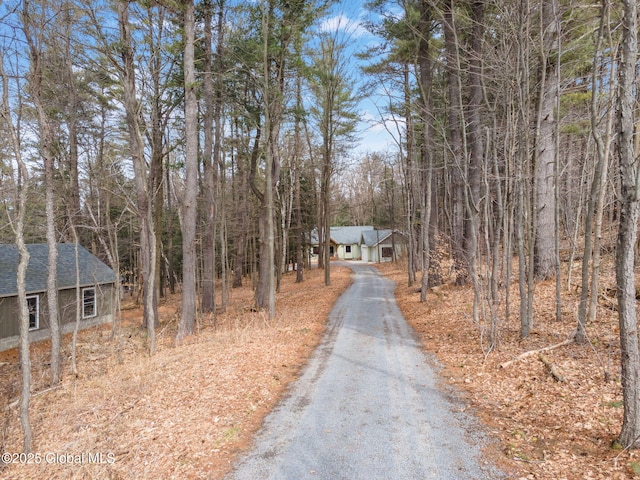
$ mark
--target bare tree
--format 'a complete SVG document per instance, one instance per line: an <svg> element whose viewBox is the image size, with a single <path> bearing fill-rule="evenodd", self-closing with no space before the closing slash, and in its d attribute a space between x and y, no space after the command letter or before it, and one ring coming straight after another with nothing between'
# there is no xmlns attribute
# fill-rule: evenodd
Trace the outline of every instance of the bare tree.
<svg viewBox="0 0 640 480"><path fill-rule="evenodd" d="M551 278L555 273L555 212L554 171L557 160L556 142L554 137L556 129L556 102L559 78L557 70L561 68L551 51L557 50L560 36L558 19L559 7L557 0L543 0L542 5L541 21L540 84L535 141L534 180L535 210L533 210L535 226L535 259L534 268L536 280Z"/></svg>
<svg viewBox="0 0 640 480"><path fill-rule="evenodd" d="M51 382L53 386L60 381L61 371L61 361L60 357L61 341L58 301L57 272L57 259L58 255L54 205L55 180L54 176L56 168L55 164L54 141L52 127L46 109L43 91L43 70L44 42L48 34L44 27L48 22L44 5L41 9L39 18L35 10L31 6L31 2L24 1L22 15L24 32L29 48L30 59L29 88L31 99L36 108L39 131L39 150L44 161L45 183L46 233L48 248L47 285L47 300L51 338Z"/></svg>
<svg viewBox="0 0 640 480"><path fill-rule="evenodd" d="M69 199L68 216L70 224L78 225L80 221L81 211L79 177L79 145L81 104L77 75L74 69L73 58L74 39L71 34L74 24L77 20L74 14L75 10L71 6L71 2L65 1L62 8L63 28L70 34L62 36L64 68L63 73L65 79L64 84L69 97L65 99L67 129L68 133L68 159L69 179L68 183Z"/></svg>
<svg viewBox="0 0 640 480"><path fill-rule="evenodd" d="M469 64L469 74L470 94L467 119L468 123L469 165L467 171L467 180L469 191L466 200L467 219L465 223L465 254L467 258L467 269L474 287L474 295L473 318L477 322L479 301L478 256L480 223L480 196L483 166L484 162L484 147L482 137L481 105L483 100L482 76L482 49L484 26L484 16L485 6L483 0L472 1L471 7L473 23Z"/></svg>
<svg viewBox="0 0 640 480"><path fill-rule="evenodd" d="M463 140L461 101L461 79L459 51L459 43L456 26L453 0L445 0L443 7L443 28L445 41L446 67L448 86L447 94L449 100L447 117L450 149L454 161L451 169L452 187L451 195L453 204L451 224L453 247L453 255L456 268L456 283L461 284L466 282L468 278L467 263L464 246L465 191L464 174L464 162L465 156Z"/></svg>
<svg viewBox="0 0 640 480"><path fill-rule="evenodd" d="M622 41L619 75L617 110L617 150L620 172L620 215L616 259L616 275L621 351L621 382L623 391L624 409L622 429L617 441L625 448L640 448L640 352L638 342L638 328L636 314L635 270L634 266L638 219L640 208L640 169L637 162L636 133L634 126L637 120L636 112L637 108L635 89L637 82L638 44L638 33L637 2L633 0L623 0Z"/></svg>
<svg viewBox="0 0 640 480"><path fill-rule="evenodd" d="M144 289L144 314L150 341L150 353L155 353L156 299L155 295L156 241L156 233L153 225L152 200L148 186L148 176L145 158L145 149L140 114L140 103L137 97L134 56L132 44L131 26L129 20L129 3L125 1L118 3L118 18L121 46L120 51L122 62L120 69L123 87L123 102L125 107L130 147L134 170L137 199L137 210L140 227L140 251Z"/></svg>
<svg viewBox="0 0 640 480"><path fill-rule="evenodd" d="M610 80L606 95L602 95L599 85L600 80L598 76L602 69L603 58L603 48L607 27L609 20L609 3L604 0L600 21L593 64L591 84L592 91L591 106L591 132L596 145L596 164L586 209L583 261L582 262L582 285L580 297L576 335L576 343L583 343L587 341L585 328L587 323L595 319L599 285L600 254L602 231L602 224L605 196L605 187L608 171L611 148L614 117L613 98L615 90L613 85L615 74L615 63L611 64L612 69L607 74ZM604 136L598 123L601 117L599 99L604 96L606 113L605 117ZM593 262L591 274L589 278L589 265Z"/></svg>
<svg viewBox="0 0 640 480"><path fill-rule="evenodd" d="M259 225L259 270L255 296L256 307L267 309L271 317L275 314L275 258L276 238L275 205L277 186L280 179L281 165L280 152L278 147L281 129L285 112L287 87L286 76L291 59L291 45L294 40L306 26L305 22L311 11L311 2L281 2L277 0L264 0L260 2L261 34L260 42L261 50L261 78L258 87L261 97L263 121L256 136L261 135L261 156L252 154L250 182L252 190L260 202ZM264 188L262 193L256 185L257 160L264 163Z"/></svg>
<svg viewBox="0 0 640 480"><path fill-rule="evenodd" d="M275 26L275 0L263 0L261 4L262 60L262 83L261 87L264 109L264 141L263 148L265 180L265 184L259 221L260 225L260 257L258 283L255 294L256 307L261 308L266 308L270 319L275 316L275 280L274 276L275 260L275 247L274 190L279 177L280 165L275 152L277 147L282 110L282 91L283 57L278 66L272 48L272 37ZM280 54L285 54L281 49Z"/></svg>
<svg viewBox="0 0 640 480"><path fill-rule="evenodd" d="M9 81L4 69L4 56L0 54L0 78L2 82L2 104L0 113L4 124L4 128L10 135L12 151L17 164L16 181L16 215L14 223L12 224L19 256L16 278L19 328L19 347L21 382L21 390L19 406L19 413L23 436L23 453L30 453L32 449L33 436L29 412L31 392L31 367L29 333L30 314L27 303L26 280L26 272L29 261L29 253L26 247L24 237L24 224L29 182L29 176L27 168L22 156L22 151L18 132L13 122L9 97Z"/></svg>
<svg viewBox="0 0 640 480"><path fill-rule="evenodd" d="M419 249L421 257L421 288L420 301L425 303L428 286L428 278L430 262L430 241L429 229L431 222L432 181L433 157L433 143L434 139L432 94L433 78L433 65L431 48L432 38L433 6L426 0L420 0L419 5L418 40L417 60L419 75L419 87L420 91L419 106L420 119L422 124L420 147L420 165L419 169L420 187L419 201L420 211L420 240Z"/></svg>
<svg viewBox="0 0 640 480"><path fill-rule="evenodd" d="M293 193L294 237L296 272L296 283L302 282L304 277L304 237L301 202L301 181L300 181L302 165L302 123L301 114L296 114L294 121L294 129L293 176ZM302 75L298 74L296 81L296 110L302 113ZM299 42L296 42L296 49L300 48Z"/></svg>
<svg viewBox="0 0 640 480"><path fill-rule="evenodd" d="M203 235L203 257L201 303L202 313L208 313L213 312L215 317L215 251L217 209L215 188L217 183L215 166L213 162L213 133L214 105L213 82L212 53L212 3L208 0L204 5L204 26L203 91L204 110L203 115L203 155L204 177L203 187L205 200L205 221Z"/></svg>
<svg viewBox="0 0 640 480"><path fill-rule="evenodd" d="M203 150L204 182L203 186L205 201L205 222L203 236L203 261L201 306L203 313L213 312L215 316L216 233L217 216L217 162L214 156L215 145L219 153L220 138L218 129L214 130L214 117L219 124L220 109L219 105L222 100L219 80L215 81L216 90L214 93L214 76L212 43L213 39L213 4L208 0L203 4L204 30L203 87L202 85L204 107L203 118ZM220 52L222 39L222 6L221 4L217 32L218 53ZM216 66L216 78L221 78L221 66L219 60ZM220 56L216 55L218 61Z"/></svg>
<svg viewBox="0 0 640 480"><path fill-rule="evenodd" d="M349 72L349 65L345 52L349 37L341 38L340 31L321 33L318 53L314 57L311 71L310 86L315 99L315 106L310 109L316 121L321 139L320 154L321 160L320 189L319 193L320 197L319 207L321 212L321 223L318 229L322 248L325 285L330 285L330 238L331 216L331 180L334 173L337 157L341 153L344 141L352 138L355 128L355 107L356 97L353 92L354 87Z"/></svg>
<svg viewBox="0 0 640 480"><path fill-rule="evenodd" d="M185 161L186 173L185 190L182 207L183 211L183 277L182 310L176 339L181 339L194 333L196 306L196 216L198 185L197 179L198 173L198 125L194 53L195 33L195 9L193 0L188 0L184 5L184 80L185 102Z"/></svg>

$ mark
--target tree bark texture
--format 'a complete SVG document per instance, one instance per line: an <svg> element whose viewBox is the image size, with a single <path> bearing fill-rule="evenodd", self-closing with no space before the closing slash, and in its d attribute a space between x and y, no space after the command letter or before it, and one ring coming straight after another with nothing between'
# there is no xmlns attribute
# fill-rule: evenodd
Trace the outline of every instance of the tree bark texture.
<svg viewBox="0 0 640 480"><path fill-rule="evenodd" d="M23 13L23 27L29 50L30 70L28 80L31 99L34 103L37 114L39 134L39 145L40 153L44 161L45 187L46 234L48 249L47 280L47 301L49 321L49 326L51 334L51 384L55 385L60 381L61 371L60 360L61 338L58 312L57 265L57 243L54 205L55 179L55 156L53 152L53 136L51 124L47 113L42 89L43 83L43 74L44 38L46 34L43 26L36 26L36 12L30 8L30 2L25 2Z"/></svg>
<svg viewBox="0 0 640 480"><path fill-rule="evenodd" d="M448 85L447 93L449 102L447 120L452 163L450 171L451 179L452 216L451 221L451 227L454 259L456 272L456 284L460 285L466 283L468 278L467 263L464 247L465 189L464 176L465 170L464 161L465 163L461 123L461 91L460 64L458 52L459 45L456 31L453 0L447 0L444 5L443 18L446 58L446 66Z"/></svg>
<svg viewBox="0 0 640 480"><path fill-rule="evenodd" d="M478 258L480 231L480 204L482 176L484 164L484 147L482 139L482 129L481 108L483 96L482 79L482 49L484 26L484 0L472 1L471 9L473 22L471 44L471 51L469 61L469 76L470 92L468 110L468 125L469 165L467 171L467 182L469 186L466 209L467 215L465 222L465 255L467 260L466 267L474 288L473 319L478 322L478 311L480 299L478 271Z"/></svg>
<svg viewBox="0 0 640 480"><path fill-rule="evenodd" d="M543 52L541 62L542 79L540 89L538 130L536 140L536 159L534 165L535 173L535 202L536 214L535 259L534 264L535 276L537 280L552 278L555 274L555 219L556 203L554 185L555 173L555 165L557 158L555 135L556 125L556 98L558 90L558 67L557 58L551 53L558 43L557 11L558 7L556 0L544 0L542 7Z"/></svg>
<svg viewBox="0 0 640 480"><path fill-rule="evenodd" d="M17 176L18 180L17 192L17 215L14 228L16 245L18 250L18 262L16 276L19 330L19 356L21 379L21 387L19 407L19 415L23 436L23 453L30 453L32 449L33 437L29 411L31 394L31 367L29 334L29 314L25 279L30 257L24 241L24 224L29 182L29 172L22 157L20 141L11 114L9 98L9 84L7 76L4 71L4 60L0 53L0 78L2 82L2 106L1 115L10 138L13 151L18 168Z"/></svg>
<svg viewBox="0 0 640 480"><path fill-rule="evenodd" d="M155 289L156 247L156 237L153 221L151 201L151 196L148 190L144 140L142 135L140 115L140 104L137 98L136 87L134 56L132 46L131 27L129 21L129 2L118 2L118 17L121 43L123 99L125 108L131 154L133 164L136 190L137 210L140 232L140 251L143 291L144 324L147 328L150 341L150 349L153 353L155 346L155 328L157 319L156 312L157 299L154 294Z"/></svg>
<svg viewBox="0 0 640 480"><path fill-rule="evenodd" d="M635 273L634 266L639 206L640 170L637 165L634 128L636 103L634 92L638 59L637 18L637 5L635 0L623 0L624 11L622 25L623 30L622 49L619 71L617 128L618 132L618 141L617 145L620 168L621 195L620 216L616 256L616 276L620 333L623 399L624 403L623 424L618 440L624 448L640 448L640 357L636 311Z"/></svg>
<svg viewBox="0 0 640 480"><path fill-rule="evenodd" d="M177 334L177 339L182 339L194 333L196 310L196 223L198 183L197 179L198 171L198 121L194 54L195 50L195 9L193 0L189 0L185 3L184 20L184 79L185 101L185 165L186 171L185 190L183 200L183 284L181 317Z"/></svg>
<svg viewBox="0 0 640 480"><path fill-rule="evenodd" d="M430 47L432 22L432 5L426 0L421 0L420 5L418 60L420 95L420 116L422 124L422 135L420 149L420 230L421 278L421 302L426 301L426 294L428 287L430 256L430 235L432 188L432 163L434 131L433 127L432 106L433 63L431 57Z"/></svg>
<svg viewBox="0 0 640 480"><path fill-rule="evenodd" d="M284 59L279 58L280 62L276 62L270 49L274 26L274 0L262 0L262 46L263 50L262 54L263 82L262 89L264 109L264 129L266 133L262 150L264 159L265 187L262 195L259 224L260 228L260 259L258 279L258 283L255 294L256 308L266 308L270 319L275 316L275 219L274 190L279 177L280 166L275 152L279 130L279 124L282 112L281 83L281 70L284 66Z"/></svg>
<svg viewBox="0 0 640 480"><path fill-rule="evenodd" d="M202 277L201 308L203 313L215 312L216 232L217 210L216 200L217 166L214 162L213 150L214 122L214 102L212 48L212 26L213 6L209 0L204 3L204 34L203 83L202 87L204 107L203 120L203 135L204 141L203 150L204 182L205 214L203 230L203 260Z"/></svg>

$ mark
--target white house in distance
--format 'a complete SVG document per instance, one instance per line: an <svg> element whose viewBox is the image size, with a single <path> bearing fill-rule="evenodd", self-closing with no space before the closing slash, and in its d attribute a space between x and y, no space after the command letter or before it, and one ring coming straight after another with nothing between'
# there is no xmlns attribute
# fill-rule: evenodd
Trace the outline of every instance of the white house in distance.
<svg viewBox="0 0 640 480"><path fill-rule="evenodd" d="M341 226L330 228L330 256L339 260L359 260L370 262L393 261L406 252L407 241L405 236L400 232L391 230L377 230L372 226ZM316 230L311 235L314 256L318 255L318 236Z"/></svg>
<svg viewBox="0 0 640 480"><path fill-rule="evenodd" d="M341 260L358 260L362 259L361 247L362 241L362 236L363 232L368 232L375 231L373 226L343 226L339 227L330 227L330 237L331 243L335 245L333 256Z"/></svg>
<svg viewBox="0 0 640 480"><path fill-rule="evenodd" d="M405 253L407 249L407 240L406 236L396 230L384 229L383 230L363 231L362 236L361 250L362 254L362 260L366 262L379 262L394 261Z"/></svg>

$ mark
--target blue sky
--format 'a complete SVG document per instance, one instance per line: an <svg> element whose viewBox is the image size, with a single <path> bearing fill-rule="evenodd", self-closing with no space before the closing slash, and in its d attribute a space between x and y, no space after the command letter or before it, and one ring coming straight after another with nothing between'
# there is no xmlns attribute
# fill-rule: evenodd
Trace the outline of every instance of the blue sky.
<svg viewBox="0 0 640 480"><path fill-rule="evenodd" d="M382 123L382 116L389 99L384 93L384 89L380 87L373 95L361 101L360 105L361 115L361 121L359 126L360 136L360 143L355 149L355 153L397 151L396 141L387 131L395 132L398 128L390 118L385 117L385 124ZM362 23L370 14L363 7L364 0L343 0L334 6L329 14L321 23L320 28L332 31L340 29L349 35L352 47L349 52L352 56L353 75L355 79L363 79L363 75L359 69L363 62L352 55L364 49L369 45L379 43L380 39L369 33Z"/></svg>
<svg viewBox="0 0 640 480"><path fill-rule="evenodd" d="M359 68L363 61L353 57L353 54L366 48L367 45L380 43L379 39L367 31L361 22L370 15L363 6L366 0L340 0L332 8L329 14L321 21L320 28L330 30L340 29L349 35L352 59L351 64L353 68L352 77L359 80L365 80ZM364 152L397 151L396 143L382 123L380 111L384 109L389 100L380 89L377 94L363 100L360 104L361 121L359 127L360 143L354 148L356 155ZM390 121L386 121L386 127L394 132L398 128ZM4 3L1 11L6 12L8 3ZM5 37L4 42L12 36Z"/></svg>

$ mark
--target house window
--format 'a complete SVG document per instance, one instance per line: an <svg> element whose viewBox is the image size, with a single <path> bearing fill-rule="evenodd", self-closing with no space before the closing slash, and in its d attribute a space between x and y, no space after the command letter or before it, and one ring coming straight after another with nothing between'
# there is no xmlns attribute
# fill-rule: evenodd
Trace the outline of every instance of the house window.
<svg viewBox="0 0 640 480"><path fill-rule="evenodd" d="M351 253L351 245L346 245L345 248L345 252L347 253Z"/></svg>
<svg viewBox="0 0 640 480"><path fill-rule="evenodd" d="M96 293L95 288L85 288L82 293L83 309L83 318L90 318L96 316Z"/></svg>
<svg viewBox="0 0 640 480"><path fill-rule="evenodd" d="M393 248L391 247L382 247L382 257L385 258L391 258L393 255Z"/></svg>
<svg viewBox="0 0 640 480"><path fill-rule="evenodd" d="M31 296L26 298L29 316L29 330L35 330L39 329L39 296Z"/></svg>
<svg viewBox="0 0 640 480"><path fill-rule="evenodd" d="M319 255L319 248L318 246L314 246L312 251L313 255Z"/></svg>

